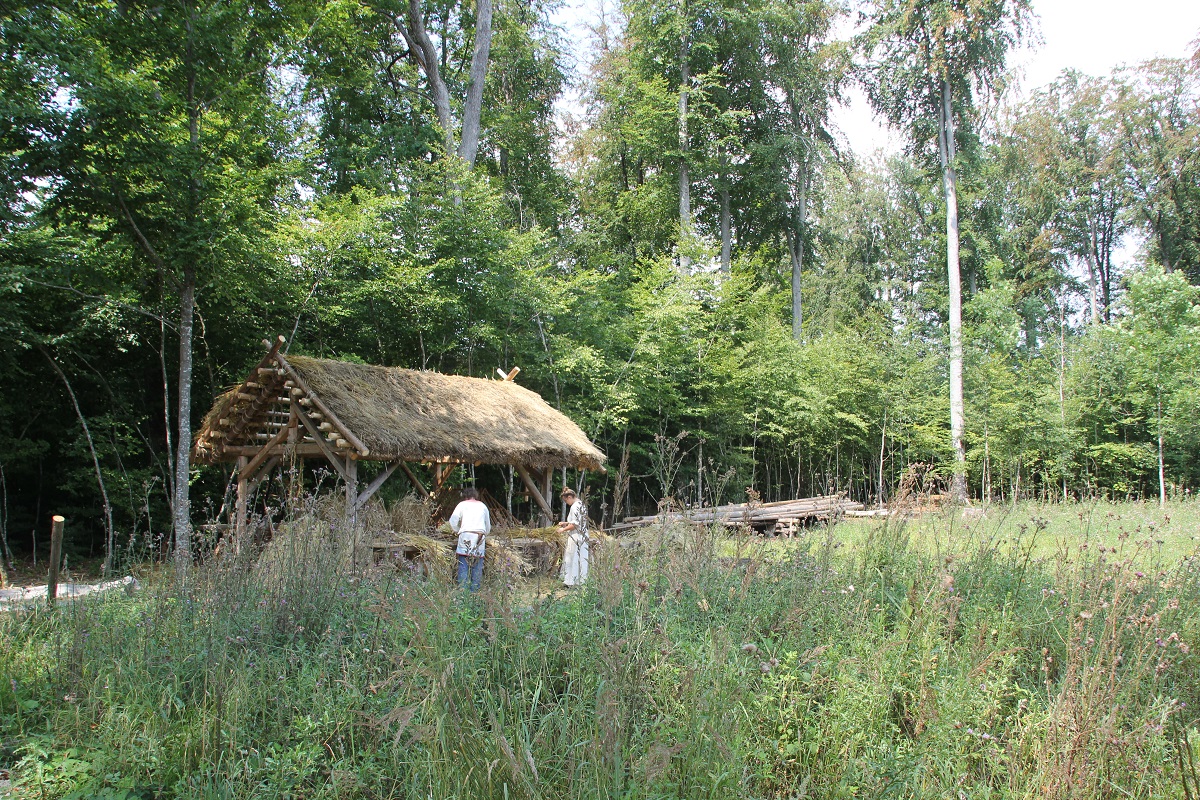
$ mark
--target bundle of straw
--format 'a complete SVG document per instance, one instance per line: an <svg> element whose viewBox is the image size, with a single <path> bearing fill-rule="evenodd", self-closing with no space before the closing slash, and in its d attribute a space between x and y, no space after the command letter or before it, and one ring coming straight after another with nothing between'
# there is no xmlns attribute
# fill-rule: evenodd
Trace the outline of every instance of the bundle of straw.
<svg viewBox="0 0 1200 800"><path fill-rule="evenodd" d="M428 500L419 498L409 493L393 505L390 514L392 530L402 534L418 534L424 532L430 525L434 509L432 503Z"/></svg>
<svg viewBox="0 0 1200 800"><path fill-rule="evenodd" d="M508 535L513 538L527 538L534 539L556 545L560 548L565 547L566 535L555 526L549 527L528 529L526 528L512 528L507 531Z"/></svg>
<svg viewBox="0 0 1200 800"><path fill-rule="evenodd" d="M443 540L419 533L399 533L393 539L394 543L416 549L418 554L414 560L423 563L432 574L451 570L455 564L454 551L453 545Z"/></svg>
<svg viewBox="0 0 1200 800"><path fill-rule="evenodd" d="M489 536L486 543L485 554L485 570L494 571L501 571L511 574L527 574L532 570L533 566L510 542L498 537L494 538Z"/></svg>

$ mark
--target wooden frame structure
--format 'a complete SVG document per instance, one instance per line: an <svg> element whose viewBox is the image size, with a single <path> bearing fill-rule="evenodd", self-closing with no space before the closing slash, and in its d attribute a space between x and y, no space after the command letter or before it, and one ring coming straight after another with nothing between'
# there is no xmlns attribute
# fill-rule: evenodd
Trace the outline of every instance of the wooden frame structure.
<svg viewBox="0 0 1200 800"><path fill-rule="evenodd" d="M566 466L603 471L604 456L575 424L536 395L512 382L520 368L501 374L499 381L297 357L291 360L280 351L285 338L264 342L268 352L242 383L219 396L197 433L192 454L198 463L234 462L238 473L234 528L239 537L245 530L251 491L288 458L319 458L329 463L344 485L348 525L354 525L359 510L397 471L403 474L421 497L437 496L455 465L491 463L512 466L540 511L543 526L555 518L550 500L553 469ZM385 463L383 471L368 485L360 488L357 463L366 460ZM416 462L432 468L432 485L427 487L410 466Z"/></svg>

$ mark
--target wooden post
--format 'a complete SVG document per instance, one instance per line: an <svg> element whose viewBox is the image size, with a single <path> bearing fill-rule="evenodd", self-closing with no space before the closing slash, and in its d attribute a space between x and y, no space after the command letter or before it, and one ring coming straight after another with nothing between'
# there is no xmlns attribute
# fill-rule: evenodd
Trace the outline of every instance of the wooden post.
<svg viewBox="0 0 1200 800"><path fill-rule="evenodd" d="M515 465L517 471L529 492L531 497L540 509L540 527L548 527L553 521L553 510L546 497L542 494L529 470L521 465Z"/></svg>
<svg viewBox="0 0 1200 800"><path fill-rule="evenodd" d="M53 608L56 601L61 555L63 531L65 519L61 516L55 515L52 519L52 528L47 595L49 606Z"/></svg>
<svg viewBox="0 0 1200 800"><path fill-rule="evenodd" d="M237 490L234 531L234 543L235 553L240 554L242 541L246 532L248 512L249 486L245 473L245 469L249 461L248 456L239 456L237 463Z"/></svg>
<svg viewBox="0 0 1200 800"><path fill-rule="evenodd" d="M352 563L354 567L358 566L357 532L356 528L358 491L357 470L358 460L352 457L346 459L347 475L345 483L345 521L351 548Z"/></svg>
<svg viewBox="0 0 1200 800"><path fill-rule="evenodd" d="M406 463L401 462L400 467L407 477L422 499L427 499L431 496L428 491Z"/></svg>
<svg viewBox="0 0 1200 800"><path fill-rule="evenodd" d="M357 459L351 458L346 460L347 474L345 484L346 506L346 520L348 527L353 528L356 521L356 509L358 497L357 464Z"/></svg>
<svg viewBox="0 0 1200 800"><path fill-rule="evenodd" d="M542 473L542 481L543 485L542 494L550 508L545 526L553 525L556 521L553 511L553 489L552 485L553 479L553 467L546 467Z"/></svg>

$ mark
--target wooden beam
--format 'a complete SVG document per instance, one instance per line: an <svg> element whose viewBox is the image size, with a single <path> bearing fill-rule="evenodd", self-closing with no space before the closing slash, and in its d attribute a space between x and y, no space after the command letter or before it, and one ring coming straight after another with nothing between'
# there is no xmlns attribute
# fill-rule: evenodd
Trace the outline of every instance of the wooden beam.
<svg viewBox="0 0 1200 800"><path fill-rule="evenodd" d="M262 448L247 464L243 469L239 470L239 477L242 479L252 479L259 467L271 454L271 448L281 444L286 440L290 428L286 427L282 427Z"/></svg>
<svg viewBox="0 0 1200 800"><path fill-rule="evenodd" d="M397 461L388 465L385 470L372 481L358 496L356 503L356 509L362 508L365 504L392 475L400 465L402 463Z"/></svg>
<svg viewBox="0 0 1200 800"><path fill-rule="evenodd" d="M295 406L298 418L312 436L315 442L321 449L326 458L330 462L341 477L348 482L350 480L346 463L334 452L324 440L314 423L299 406Z"/></svg>
<svg viewBox="0 0 1200 800"><path fill-rule="evenodd" d="M287 372L296 385L318 409L330 423L336 427L346 441L350 443L363 457L369 455L369 448L364 444L341 422L315 393L311 390L303 379L282 354L276 353L275 358L278 362Z"/></svg>
<svg viewBox="0 0 1200 800"><path fill-rule="evenodd" d="M516 465L516 470L529 491L530 495L535 501L543 513L545 517L547 525L551 523L554 517L553 510L540 490L535 483L527 468L520 465Z"/></svg>
<svg viewBox="0 0 1200 800"><path fill-rule="evenodd" d="M428 490L412 471L406 463L402 462L398 462L401 469L405 474L422 499L427 499L431 496Z"/></svg>
<svg viewBox="0 0 1200 800"><path fill-rule="evenodd" d="M256 474L249 481L252 485L256 485L269 477L271 473L281 462L281 457L277 455L270 458Z"/></svg>
<svg viewBox="0 0 1200 800"><path fill-rule="evenodd" d="M254 445L231 445L222 451L223 460L233 460L241 456L252 457L260 451L261 447ZM323 452L317 444L311 441L304 441L296 443L296 455L302 458L323 457ZM272 455L281 454L282 448L272 450Z"/></svg>

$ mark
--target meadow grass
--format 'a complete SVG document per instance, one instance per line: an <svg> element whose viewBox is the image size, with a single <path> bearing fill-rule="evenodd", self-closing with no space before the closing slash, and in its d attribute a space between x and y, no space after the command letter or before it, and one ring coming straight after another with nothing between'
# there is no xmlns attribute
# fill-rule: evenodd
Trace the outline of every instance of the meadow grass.
<svg viewBox="0 0 1200 800"><path fill-rule="evenodd" d="M837 524L784 544L680 527L646 532L637 547L597 548L590 584L563 597L539 597L514 575L492 574L480 595L465 595L438 578L356 568L335 525L316 513L294 520L263 557L227 556L197 568L185 583L164 572L139 597L105 597L0 616L0 766L12 768L15 797L391 798L1200 797L1200 677L1190 645L1200 639L1200 562L1189 542L1197 512L1181 505L1168 521L1146 506L1092 508L1028 506L965 523L954 515Z"/></svg>

